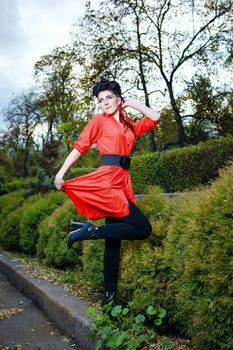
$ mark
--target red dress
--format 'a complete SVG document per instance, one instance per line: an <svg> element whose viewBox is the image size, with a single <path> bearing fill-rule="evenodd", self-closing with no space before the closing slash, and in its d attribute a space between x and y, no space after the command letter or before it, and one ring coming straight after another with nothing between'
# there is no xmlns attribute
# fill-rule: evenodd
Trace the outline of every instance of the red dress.
<svg viewBox="0 0 233 350"><path fill-rule="evenodd" d="M122 217L129 214L129 208L127 198L136 203L130 177L129 171L124 169L119 166L101 165L97 170L88 174L65 181L63 189L73 202L79 213L92 220L97 220L107 216L118 217ZM134 132L122 122L118 122L113 115L103 114L98 114L93 116L73 146L82 154L86 153L90 148L92 144L96 143L99 151L101 155L106 154L130 155L137 137L145 133L149 130L155 127L158 121L145 117L135 123L130 120L133 126Z"/></svg>

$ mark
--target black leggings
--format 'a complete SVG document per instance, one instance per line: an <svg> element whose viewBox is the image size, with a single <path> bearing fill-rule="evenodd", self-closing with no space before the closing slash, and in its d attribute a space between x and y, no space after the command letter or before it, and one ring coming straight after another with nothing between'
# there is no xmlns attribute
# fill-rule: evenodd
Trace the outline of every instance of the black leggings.
<svg viewBox="0 0 233 350"><path fill-rule="evenodd" d="M129 200L129 208L130 212L127 216L118 218L110 217L106 217L106 226L100 226L98 230L98 238L105 238L104 266L104 290L109 291L115 292L117 288L120 254L121 239L132 240L142 240L148 237L151 233L152 229L151 225L146 217L133 202Z"/></svg>

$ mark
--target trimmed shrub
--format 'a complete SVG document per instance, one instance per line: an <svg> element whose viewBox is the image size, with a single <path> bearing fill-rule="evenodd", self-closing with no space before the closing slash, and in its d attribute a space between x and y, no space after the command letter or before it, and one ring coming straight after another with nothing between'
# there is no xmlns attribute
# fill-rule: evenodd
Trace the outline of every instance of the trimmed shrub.
<svg viewBox="0 0 233 350"><path fill-rule="evenodd" d="M38 258L45 258L45 264L57 267L62 268L70 266L74 266L80 264L81 247L80 244L74 244L72 248L68 249L67 246L67 234L69 233L70 229L69 230L71 220L85 221L85 219L77 213L75 208L70 200L66 200L63 205L58 208L48 217L44 219L41 223L39 227L39 238L37 246L36 245Z"/></svg>
<svg viewBox="0 0 233 350"><path fill-rule="evenodd" d="M4 195L0 197L0 245L5 249L18 249L18 236L13 234L13 237L8 235L10 231L11 233L11 228L14 230L15 222L16 221L12 221L8 220L8 216L11 214L13 220L15 219L14 215L13 215L17 209L22 204L24 199L23 196L23 192L21 191L17 191ZM10 224L11 227L9 227Z"/></svg>
<svg viewBox="0 0 233 350"><path fill-rule="evenodd" d="M20 222L20 245L23 251L28 254L35 254L36 250L36 244L39 236L38 229L41 220L45 217L49 215L60 205L65 201L66 197L63 192L52 192L44 196L40 196L37 202L32 205L30 204L24 207L24 212L22 218Z"/></svg>
<svg viewBox="0 0 233 350"><path fill-rule="evenodd" d="M207 350L218 349L231 350L233 345L233 321L232 317L233 311L233 299L232 278L233 272L232 257L233 235L233 163L229 168L223 171L219 179L208 189L203 190L199 193L194 201L186 202L186 207L174 215L173 222L169 229L167 241L165 247L165 257L170 268L169 276L170 282L169 295L174 297L174 302L171 309L173 322L180 327L180 330L192 338L195 348Z"/></svg>
<svg viewBox="0 0 233 350"><path fill-rule="evenodd" d="M82 259L83 271L91 287L95 289L97 288L103 287L103 264L104 244L104 240L100 239L102 240L92 241L84 241L83 244L83 250Z"/></svg>
<svg viewBox="0 0 233 350"><path fill-rule="evenodd" d="M156 306L163 305L163 294L165 293L166 281L166 267L163 256L163 241L166 236L169 222L171 218L172 210L172 203L164 197L159 188L152 188L144 200L139 202L139 206L144 213L149 219L152 225L152 234L147 240L143 241L126 242L122 249L120 276L119 287L120 295L124 300L131 301L133 309L138 312L142 312L148 305Z"/></svg>
<svg viewBox="0 0 233 350"><path fill-rule="evenodd" d="M21 249L19 241L19 225L26 208L32 205L39 199L39 195L35 195L28 198L22 203L22 199L19 194L19 192L14 192L0 197L0 202L3 197L8 199L9 206L4 208L5 210L5 214L0 223L0 242L2 247L7 250L15 250L20 251ZM8 208L8 214L6 214L6 208ZM16 208L16 204L19 206ZM12 209L14 204L14 210ZM18 202L17 200L13 201L18 198ZM12 199L12 204L11 202Z"/></svg>
<svg viewBox="0 0 233 350"><path fill-rule="evenodd" d="M28 178L18 178L13 180L9 182L4 183L1 190L1 194L5 194L22 189L27 190L35 186L37 179L36 178L32 178L26 177Z"/></svg>
<svg viewBox="0 0 233 350"><path fill-rule="evenodd" d="M207 185L219 175L219 169L223 168L233 157L233 137L221 138L212 140L193 146L157 153L148 154L141 156L137 156L132 158L131 176L135 192L140 193L147 192L148 185L158 185L166 192L171 192L182 191L188 189L192 189L199 185Z"/></svg>
<svg viewBox="0 0 233 350"><path fill-rule="evenodd" d="M18 190L20 191L15 191L11 193L0 196L0 224L9 213L14 210L21 205L24 199L22 190Z"/></svg>

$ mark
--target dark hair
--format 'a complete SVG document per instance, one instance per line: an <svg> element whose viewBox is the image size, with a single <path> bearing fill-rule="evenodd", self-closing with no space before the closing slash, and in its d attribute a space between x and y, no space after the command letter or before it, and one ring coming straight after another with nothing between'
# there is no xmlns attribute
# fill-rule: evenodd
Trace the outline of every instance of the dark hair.
<svg viewBox="0 0 233 350"><path fill-rule="evenodd" d="M118 82L117 82L113 80L111 81L106 79L102 79L101 81L96 84L93 88L93 95L97 97L98 97L98 94L102 91L109 90L111 91L116 95L122 98L122 102L124 102L124 98L122 96L121 88ZM120 111L120 120L121 120L133 131L134 131L132 123L128 120L127 115L125 115L125 113L122 108Z"/></svg>
<svg viewBox="0 0 233 350"><path fill-rule="evenodd" d="M97 97L98 97L98 95L101 91L108 90L112 91L115 95L122 97L121 87L120 86L118 82L114 81L106 80L107 79L102 79L101 81L96 84L93 88L93 95Z"/></svg>

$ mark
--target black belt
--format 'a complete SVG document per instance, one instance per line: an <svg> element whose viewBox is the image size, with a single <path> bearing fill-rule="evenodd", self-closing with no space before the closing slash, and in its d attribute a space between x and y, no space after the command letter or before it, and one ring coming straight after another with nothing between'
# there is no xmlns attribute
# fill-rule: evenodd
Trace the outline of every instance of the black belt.
<svg viewBox="0 0 233 350"><path fill-rule="evenodd" d="M106 154L102 155L102 160L101 165L108 165L119 166L123 168L124 169L130 169L130 160L131 160L129 156L123 156L115 154Z"/></svg>

